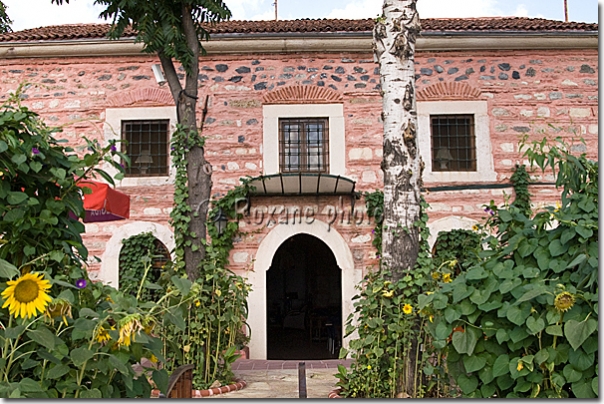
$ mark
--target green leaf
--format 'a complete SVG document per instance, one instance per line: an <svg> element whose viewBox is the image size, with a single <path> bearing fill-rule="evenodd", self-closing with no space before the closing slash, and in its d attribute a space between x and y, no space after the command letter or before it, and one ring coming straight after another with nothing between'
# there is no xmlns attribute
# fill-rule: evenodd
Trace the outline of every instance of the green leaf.
<svg viewBox="0 0 604 404"><path fill-rule="evenodd" d="M562 326L557 324L553 325L551 325L547 327L546 326L545 332L550 335L561 336L563 336Z"/></svg>
<svg viewBox="0 0 604 404"><path fill-rule="evenodd" d="M516 304L518 304L525 301L528 301L547 292L545 286L541 284L542 285L532 285L532 288L523 294L520 298L516 300Z"/></svg>
<svg viewBox="0 0 604 404"><path fill-rule="evenodd" d="M88 349L83 347L79 347L71 351L70 356L75 366L79 367L94 356L94 352Z"/></svg>
<svg viewBox="0 0 604 404"><path fill-rule="evenodd" d="M575 266L580 264L586 260L587 256L584 254L579 254L572 262L567 265L565 269L567 269L575 267Z"/></svg>
<svg viewBox="0 0 604 404"><path fill-rule="evenodd" d="M578 381L582 378L582 372L574 368L574 366L570 364L568 364L563 368L563 373L565 378L568 383L572 383Z"/></svg>
<svg viewBox="0 0 604 404"><path fill-rule="evenodd" d="M488 398L493 396L493 395L496 391L496 387L492 384L483 384L480 389L483 398Z"/></svg>
<svg viewBox="0 0 604 404"><path fill-rule="evenodd" d="M552 257L556 257L561 255L565 253L568 249L568 245L566 244L562 244L559 239L556 239L551 241L548 247L550 253Z"/></svg>
<svg viewBox="0 0 604 404"><path fill-rule="evenodd" d="M507 330L502 328L499 328L496 333L496 338L499 344L501 344L504 342L508 341L510 338L509 334Z"/></svg>
<svg viewBox="0 0 604 404"><path fill-rule="evenodd" d="M530 314L530 306L528 310L520 307L515 306L511 306L508 310L506 316L508 320L517 325L522 325Z"/></svg>
<svg viewBox="0 0 604 404"><path fill-rule="evenodd" d="M91 318L99 317L99 314L93 310L89 308L83 307L85 308L80 309L79 313L79 317L93 317Z"/></svg>
<svg viewBox="0 0 604 404"><path fill-rule="evenodd" d="M452 323L457 320L461 317L461 313L454 308L454 306L449 306L445 309L444 316L445 318L448 323Z"/></svg>
<svg viewBox="0 0 604 404"><path fill-rule="evenodd" d="M540 274L540 270L538 268L534 267L526 267L522 272L523 277L527 279L535 278L536 277Z"/></svg>
<svg viewBox="0 0 604 404"><path fill-rule="evenodd" d="M69 372L71 368L68 366L63 364L59 364L49 369L45 376L48 379L57 379L63 376Z"/></svg>
<svg viewBox="0 0 604 404"><path fill-rule="evenodd" d="M103 398L100 390L96 388L89 390L87 388L83 387L79 392L79 397L84 399L89 398Z"/></svg>
<svg viewBox="0 0 604 404"><path fill-rule="evenodd" d="M466 273L466 279L469 280L479 280L488 277L488 276L487 272L481 267L477 267L470 270Z"/></svg>
<svg viewBox="0 0 604 404"><path fill-rule="evenodd" d="M456 381L458 385L464 394L467 395L473 392L477 389L478 385L478 379L474 376L468 376L464 374L460 374Z"/></svg>
<svg viewBox="0 0 604 404"><path fill-rule="evenodd" d="M592 380L591 386L592 384L592 389L596 396L598 396L599 392L598 376L594 377Z"/></svg>
<svg viewBox="0 0 604 404"><path fill-rule="evenodd" d="M509 364L510 362L509 357L507 354L503 354L499 356L498 356L494 363L493 364L493 375L494 377L498 377L509 373Z"/></svg>
<svg viewBox="0 0 604 404"><path fill-rule="evenodd" d="M435 337L438 339L447 339L451 333L452 329L451 325L445 323L441 321L442 322L439 322L435 329Z"/></svg>
<svg viewBox="0 0 604 404"><path fill-rule="evenodd" d="M592 384L593 382L589 379L585 379L572 383L571 387L573 392L577 398L594 398L598 396L596 389L595 393Z"/></svg>
<svg viewBox="0 0 604 404"><path fill-rule="evenodd" d="M28 195L22 192L8 192L8 196L7 199L8 203L13 205L17 205L27 200L28 196Z"/></svg>
<svg viewBox="0 0 604 404"><path fill-rule="evenodd" d="M5 152L7 149L8 151L8 145L5 141L1 140L0 141L0 153Z"/></svg>
<svg viewBox="0 0 604 404"><path fill-rule="evenodd" d="M504 223L509 222L512 220L512 216L511 215L508 211L504 210L499 210L498 213L499 217Z"/></svg>
<svg viewBox="0 0 604 404"><path fill-rule="evenodd" d="M161 392L165 394L167 390L168 386L168 380L169 378L167 373L165 369L160 369L162 370L154 370L152 376L153 380Z"/></svg>
<svg viewBox="0 0 604 404"><path fill-rule="evenodd" d="M481 369L485 366L486 362L486 358L485 358L481 356L471 355L473 356L464 356L463 359L464 366L467 373L469 373L477 371Z"/></svg>
<svg viewBox="0 0 604 404"><path fill-rule="evenodd" d="M0 277L8 279L12 279L14 277L19 275L19 270L13 265L7 261L4 260L0 258Z"/></svg>
<svg viewBox="0 0 604 404"><path fill-rule="evenodd" d="M114 355L110 355L109 357L109 361L112 366L118 371L121 373L126 375L129 374L129 370L127 366L115 356Z"/></svg>
<svg viewBox="0 0 604 404"><path fill-rule="evenodd" d="M586 239L591 237L593 234L593 230L590 229L580 225L579 225L575 227L576 232L582 237Z"/></svg>
<svg viewBox="0 0 604 404"><path fill-rule="evenodd" d="M31 161L29 164L30 168L35 172L37 173L43 168L43 164L37 161Z"/></svg>
<svg viewBox="0 0 604 404"><path fill-rule="evenodd" d="M535 318L531 316L529 316L526 321L526 324L531 334L535 335L541 331L545 328L545 321L541 318Z"/></svg>
<svg viewBox="0 0 604 404"><path fill-rule="evenodd" d="M47 328L42 327L35 330L29 331L26 333L28 337L37 343L45 347L49 350L53 350L55 347L55 337L54 333L50 332Z"/></svg>
<svg viewBox="0 0 604 404"><path fill-rule="evenodd" d="M546 349L541 349L535 354L534 359L534 360L537 365L541 365L544 362L548 360L549 356L549 355Z"/></svg>
<svg viewBox="0 0 604 404"><path fill-rule="evenodd" d="M19 389L23 392L40 392L44 391L42 387L39 383L39 382L33 380L29 378L23 378L19 383Z"/></svg>
<svg viewBox="0 0 604 404"><path fill-rule="evenodd" d="M582 349L575 350L569 350L569 363L573 365L577 370L581 371L585 371L594 364L594 354L588 354Z"/></svg>
<svg viewBox="0 0 604 404"><path fill-rule="evenodd" d="M473 329L473 327L467 327L465 332L461 331L457 331L453 333L452 342L454 347L458 353L463 354L472 355L478 339L478 334L482 332Z"/></svg>
<svg viewBox="0 0 604 404"><path fill-rule="evenodd" d="M598 327L598 322L591 318L586 318L584 321L580 322L571 319L567 321L564 326L564 335L574 350L578 349L581 345Z"/></svg>

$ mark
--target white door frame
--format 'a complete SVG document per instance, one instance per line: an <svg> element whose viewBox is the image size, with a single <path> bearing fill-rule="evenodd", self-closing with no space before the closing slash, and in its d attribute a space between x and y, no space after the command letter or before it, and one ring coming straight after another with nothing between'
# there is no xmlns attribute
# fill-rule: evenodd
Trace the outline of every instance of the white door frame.
<svg viewBox="0 0 604 404"><path fill-rule="evenodd" d="M286 224L276 225L263 239L257 250L252 271L247 272L247 279L252 288L248 297L248 321L251 331L251 336L249 344L250 354L250 359L267 359L267 313L266 290L266 273L271 266L274 255L283 242L293 236L300 234L308 234L321 240L330 248L336 259L337 265L341 269L342 323L343 334L345 329L345 323L349 315L354 312L352 298L356 293L355 286L362 281L362 268L355 268L352 254L348 245L342 236L335 229L324 222L316 220L312 223ZM347 349L349 340L356 338L356 332L343 340L343 346Z"/></svg>

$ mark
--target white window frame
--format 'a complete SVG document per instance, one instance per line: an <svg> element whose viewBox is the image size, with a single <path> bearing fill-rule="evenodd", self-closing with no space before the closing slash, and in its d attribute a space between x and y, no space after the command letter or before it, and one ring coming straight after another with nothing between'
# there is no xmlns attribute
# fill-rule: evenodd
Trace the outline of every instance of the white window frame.
<svg viewBox="0 0 604 404"><path fill-rule="evenodd" d="M279 118L328 118L329 124L329 174L336 175L345 175L345 132L343 104L285 104L281 105L263 105L263 167L265 175L278 174L280 169L279 164Z"/></svg>
<svg viewBox="0 0 604 404"><path fill-rule="evenodd" d="M125 108L107 108L104 126L104 131L105 145L111 140L122 140L122 121L139 120L169 120L168 131L168 147L170 143L172 134L175 130L177 121L176 107L147 107ZM135 175L127 177L118 182L120 186L159 185L163 185L169 183L173 183L175 179L175 171L172 162L171 156L169 156L169 176L152 176L138 177ZM102 168L112 176L118 173L116 169L106 163Z"/></svg>
<svg viewBox="0 0 604 404"><path fill-rule="evenodd" d="M427 183L434 182L485 182L494 181L498 178L494 168L487 103L486 101L426 101L417 103L418 131L418 140L421 157L425 164L423 176L423 181ZM476 152L476 171L432 171L432 165L431 146L432 142L430 116L435 115L454 115L452 114L474 115L474 127Z"/></svg>

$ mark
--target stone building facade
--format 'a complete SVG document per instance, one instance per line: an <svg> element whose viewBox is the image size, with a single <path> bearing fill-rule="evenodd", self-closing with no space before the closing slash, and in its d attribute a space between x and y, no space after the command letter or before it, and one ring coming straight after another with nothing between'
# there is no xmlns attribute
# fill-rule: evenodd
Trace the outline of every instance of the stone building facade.
<svg viewBox="0 0 604 404"><path fill-rule="evenodd" d="M322 144L323 178L315 173L308 180L313 189L294 196L298 185L290 179L276 192L251 196L250 215L239 224L244 234L235 241L230 268L247 278L253 287L249 298L252 358L267 358L269 326L284 310L337 309L336 321L343 322L351 312L355 286L377 261L372 242L373 221L365 214L364 199L354 200L350 192L369 192L382 188L382 111L379 70L371 51L373 20L298 20L292 21L225 22L211 28L212 40L204 44L209 53L200 60L198 112L207 104L203 133L206 138L206 156L213 166L213 197L220 197L246 176L276 180L283 169L283 123L311 125L307 118L322 118L329 141ZM597 159L598 131L598 25L518 18L485 19L424 19L415 57L419 147L425 164L424 183L433 243L438 231L471 227L484 217L483 205L492 200L499 204L514 192L509 180L516 164L526 162L518 148L521 135L528 134L530 139L558 136L575 141L573 149ZM81 136L106 141L123 136L123 122L167 120L170 134L176 121L175 106L167 86L156 83L151 67L159 62L155 55L143 54L130 36L117 41L106 40L107 25L74 25L39 28L0 36L0 99L4 99L22 83L28 83L23 103L39 113L48 125L64 127L60 135L74 145L82 144ZM130 220L87 224L84 239L91 256L102 258L100 263L90 262L90 275L119 287L119 255L122 239L150 230L169 250L175 246L168 219L172 206L174 173L171 167L164 175L139 176L135 173L119 183L117 188L131 197ZM473 166L459 171L445 169L451 157L433 148L433 117L463 116L470 125ZM534 204L554 204L559 198L551 174L532 173L540 185L530 186ZM297 327L308 329L307 318Z"/></svg>

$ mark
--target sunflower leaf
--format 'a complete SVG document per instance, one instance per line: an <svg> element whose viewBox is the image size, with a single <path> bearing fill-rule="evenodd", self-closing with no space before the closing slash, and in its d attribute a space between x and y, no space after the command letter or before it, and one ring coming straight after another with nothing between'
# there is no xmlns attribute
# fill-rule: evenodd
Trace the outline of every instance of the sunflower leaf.
<svg viewBox="0 0 604 404"><path fill-rule="evenodd" d="M0 259L0 277L4 278L11 279L15 276L19 275L19 272L17 268L13 265L7 261Z"/></svg>
<svg viewBox="0 0 604 404"><path fill-rule="evenodd" d="M26 333L29 338L39 344L45 347L49 350L53 350L55 346L55 335L46 328L42 327L35 330L29 331Z"/></svg>

